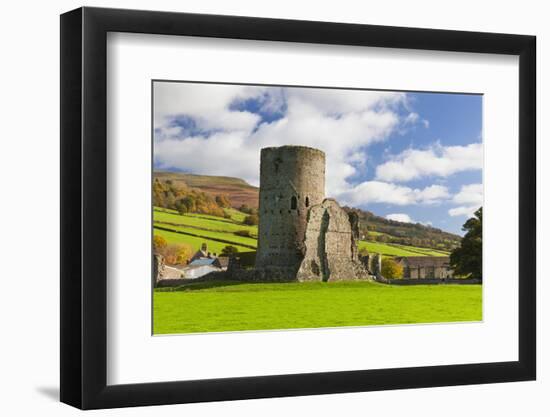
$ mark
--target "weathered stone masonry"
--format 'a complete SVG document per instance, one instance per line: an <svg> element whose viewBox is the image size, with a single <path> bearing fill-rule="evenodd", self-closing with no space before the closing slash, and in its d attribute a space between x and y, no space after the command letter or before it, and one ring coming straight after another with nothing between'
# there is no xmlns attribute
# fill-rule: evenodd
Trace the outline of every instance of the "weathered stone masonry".
<svg viewBox="0 0 550 417"><path fill-rule="evenodd" d="M335 200L325 198L325 154L320 150L299 146L283 146L274 148L265 148L261 150L260 177L258 248L256 259L254 278L258 280L275 281L323 281L368 279L370 274L359 260L357 252L358 222L354 214L348 215Z"/></svg>

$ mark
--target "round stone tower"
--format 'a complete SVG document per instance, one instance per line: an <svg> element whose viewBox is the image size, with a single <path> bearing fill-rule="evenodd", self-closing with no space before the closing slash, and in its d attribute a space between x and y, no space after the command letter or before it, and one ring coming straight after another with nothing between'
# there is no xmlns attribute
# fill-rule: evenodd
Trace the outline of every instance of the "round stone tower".
<svg viewBox="0 0 550 417"><path fill-rule="evenodd" d="M319 150L301 146L282 146L261 149L260 177L258 246L256 260L256 269L265 273L275 279L284 279L293 280L304 256L304 242L308 211L311 206L322 203L325 197L325 153Z"/></svg>

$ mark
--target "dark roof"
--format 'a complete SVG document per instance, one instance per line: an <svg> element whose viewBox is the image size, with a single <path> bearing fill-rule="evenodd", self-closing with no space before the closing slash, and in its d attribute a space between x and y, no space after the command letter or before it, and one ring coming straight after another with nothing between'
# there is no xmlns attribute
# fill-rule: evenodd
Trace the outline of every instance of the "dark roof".
<svg viewBox="0 0 550 417"><path fill-rule="evenodd" d="M443 267L449 266L449 257L445 256L412 256L410 257L397 257L396 261L406 266L413 267Z"/></svg>

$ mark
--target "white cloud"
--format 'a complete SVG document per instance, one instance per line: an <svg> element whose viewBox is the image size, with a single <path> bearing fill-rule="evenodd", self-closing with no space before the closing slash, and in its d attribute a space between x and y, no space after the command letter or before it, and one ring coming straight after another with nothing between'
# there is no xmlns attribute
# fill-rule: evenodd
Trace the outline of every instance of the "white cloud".
<svg viewBox="0 0 550 417"><path fill-rule="evenodd" d="M409 223L413 223L413 221L409 215L404 213L392 213L394 214L389 214L385 216L386 219L400 222Z"/></svg>
<svg viewBox="0 0 550 417"><path fill-rule="evenodd" d="M472 217L474 212L477 210L477 207L459 206L461 207L456 207L448 210L449 215L453 217L460 216Z"/></svg>
<svg viewBox="0 0 550 417"><path fill-rule="evenodd" d="M481 143L473 143L465 146L449 146L447 147L437 144L425 150L409 149L392 158L387 162L378 166L376 170L376 178L380 180L389 181L405 182L425 177L435 176L440 177L445 177L462 171L482 169L483 163L483 148Z"/></svg>
<svg viewBox="0 0 550 417"><path fill-rule="evenodd" d="M349 190L340 194L338 197L344 204L353 205L364 205L372 203L383 203L399 205L430 204L436 204L451 197L446 187L438 185L432 185L422 189L414 189L409 187L378 181L367 181L353 187Z"/></svg>
<svg viewBox="0 0 550 417"><path fill-rule="evenodd" d="M161 168L178 168L200 174L219 174L240 177L257 186L259 171L259 152L262 147L290 144L309 146L324 150L327 156L327 194L336 196L350 189L347 178L355 174L367 158L365 147L374 142L384 140L400 126L399 110L406 101L406 95L402 93L316 89L273 88L179 83L155 83L155 163ZM260 100L264 111L279 111L284 116L269 123L261 123L258 115L250 112L231 109L230 103L251 98ZM191 117L197 129L190 133L170 122L176 114Z"/></svg>
<svg viewBox="0 0 550 417"><path fill-rule="evenodd" d="M453 202L460 204L471 204L481 206L483 202L483 184L471 184L462 186L460 191L453 198Z"/></svg>
<svg viewBox="0 0 550 417"><path fill-rule="evenodd" d="M156 83L154 92L155 128L155 165L162 169L175 168L199 174L234 176L258 186L260 149L268 146L299 145L314 147L325 151L327 159L326 179L328 196L336 198L344 204L359 205L378 202L398 205L423 204L435 204L450 198L447 188L439 185L433 185L421 189L401 186L385 181L368 181L352 185L348 179L366 169L367 147L372 143L382 141L407 126L424 123L418 114L407 110L407 96L403 93L322 89L280 88L182 83ZM263 112L278 114L270 123L262 122L260 115L245 110L246 106L234 107L235 102L254 99ZM173 123L178 116L184 123Z"/></svg>
<svg viewBox="0 0 550 417"><path fill-rule="evenodd" d="M453 197L452 202L458 205L457 207L451 208L448 212L450 216L461 216L472 217L474 213L483 203L483 184L470 184L462 186L460 191Z"/></svg>
<svg viewBox="0 0 550 417"><path fill-rule="evenodd" d="M405 223L419 223L425 226L432 226L432 222L430 221L417 221L411 218L408 214L404 213L393 213L385 216L386 219Z"/></svg>
<svg viewBox="0 0 550 417"><path fill-rule="evenodd" d="M266 90L261 88L233 85L199 84L187 83L179 83L157 82L154 86L154 120L155 128L165 127L170 118L180 115L186 115L193 118L199 127L206 129L251 130L259 120L258 116L252 113L246 112L230 111L229 106L236 99L245 99L262 94Z"/></svg>
<svg viewBox="0 0 550 417"><path fill-rule="evenodd" d="M422 124L423 127L427 129L430 125L428 120L421 118L419 114L415 112L411 112L404 118L403 122L403 126L414 126L418 124Z"/></svg>

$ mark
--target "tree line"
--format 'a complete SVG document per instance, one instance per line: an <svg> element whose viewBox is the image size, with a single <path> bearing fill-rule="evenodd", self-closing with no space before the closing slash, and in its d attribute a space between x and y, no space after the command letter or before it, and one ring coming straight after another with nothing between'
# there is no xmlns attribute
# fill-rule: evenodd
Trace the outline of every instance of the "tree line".
<svg viewBox="0 0 550 417"><path fill-rule="evenodd" d="M228 217L224 209L232 207L227 195L218 195L214 197L204 192L194 189L178 187L170 180L163 180L155 179L153 185L153 206L175 210L180 214L193 213L206 214L221 217Z"/></svg>

